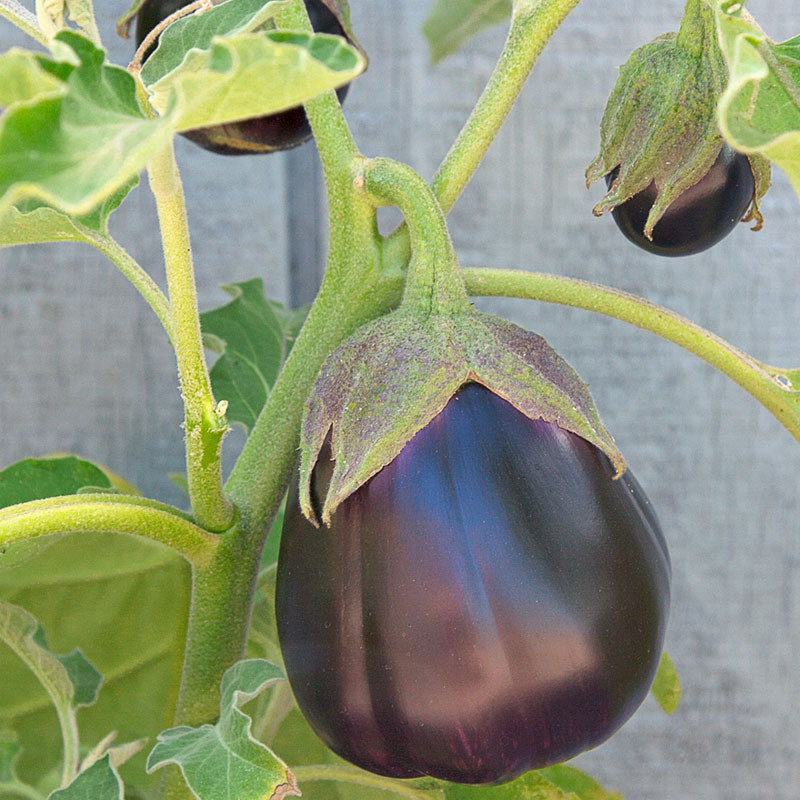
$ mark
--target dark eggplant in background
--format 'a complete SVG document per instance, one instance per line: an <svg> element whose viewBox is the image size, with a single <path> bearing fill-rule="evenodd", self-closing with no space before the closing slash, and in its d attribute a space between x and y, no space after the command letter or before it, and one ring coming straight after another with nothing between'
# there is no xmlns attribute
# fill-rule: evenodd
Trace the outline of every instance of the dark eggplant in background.
<svg viewBox="0 0 800 800"><path fill-rule="evenodd" d="M287 510L278 564L276 611L286 670L301 711L322 740L340 756L372 772L404 779L424 775L461 783L502 783L528 770L558 763L603 742L631 716L648 692L659 662L669 603L670 565L666 545L647 498L629 471L615 481L612 463L594 445L543 420L532 420L483 386L467 383L395 459L341 504L328 527L314 528L299 511L296 488ZM331 475L330 448L326 445L314 470L311 489L318 509Z"/></svg>
<svg viewBox="0 0 800 800"><path fill-rule="evenodd" d="M313 134L302 106L296 106L277 113L184 132L184 136L205 149L224 155L243 155L289 149L308 141ZM193 0L146 0L137 14L136 23L136 43L138 48L152 29L159 23L181 8L189 4ZM346 32L335 15L322 0L304 0L314 32L336 34L346 38ZM337 90L338 100L343 101L350 85L344 85Z"/></svg>

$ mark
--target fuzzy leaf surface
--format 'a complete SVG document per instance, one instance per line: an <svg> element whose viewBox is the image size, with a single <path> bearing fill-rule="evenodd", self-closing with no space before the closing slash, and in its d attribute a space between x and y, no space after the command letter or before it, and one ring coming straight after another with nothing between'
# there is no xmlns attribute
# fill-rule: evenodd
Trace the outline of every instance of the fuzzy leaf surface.
<svg viewBox="0 0 800 800"><path fill-rule="evenodd" d="M258 278L221 287L234 298L229 304L200 314L205 345L220 355L210 372L215 398L228 401L227 417L229 421L240 425L249 432L265 403L308 312L308 307L294 311L285 309L281 304L265 298L262 279Z"/></svg>
<svg viewBox="0 0 800 800"><path fill-rule="evenodd" d="M0 117L0 221L10 206L32 199L75 216L90 215L105 199L130 186L132 180L160 148L168 142L174 132L167 121L147 119L139 109L135 94L134 78L125 70L105 63L105 52L74 31L61 31L53 41L54 51L59 54L56 60L41 58L36 62L61 80L64 91L61 96L37 93L32 102L17 102ZM28 65L32 70L34 61L28 60Z"/></svg>
<svg viewBox="0 0 800 800"><path fill-rule="evenodd" d="M251 734L251 720L238 706L255 697L269 686L285 678L280 668L263 659L239 661L227 670L221 681L220 720L214 725L207 724L197 728L185 726L168 729L159 735L158 742L147 758L148 773L171 763L179 767L188 785L198 800L217 800L221 797L234 797L238 800L272 800L292 795L299 796L294 777L288 767Z"/></svg>
<svg viewBox="0 0 800 800"><path fill-rule="evenodd" d="M174 108L175 130L184 131L273 113L298 105L319 94L347 83L363 71L367 63L361 53L340 37L331 35L272 31L256 33L243 33L227 38L214 38L208 50L191 49L178 67L148 86L153 107L162 114Z"/></svg>
<svg viewBox="0 0 800 800"><path fill-rule="evenodd" d="M483 30L505 21L512 15L512 0L435 0L423 24L422 30L428 42L431 61L436 63L451 54L461 49L467 41Z"/></svg>
<svg viewBox="0 0 800 800"><path fill-rule="evenodd" d="M681 699L682 691L681 685L677 671L670 657L663 652L657 673L650 691L665 713L672 714L677 710Z"/></svg>
<svg viewBox="0 0 800 800"><path fill-rule="evenodd" d="M146 86L150 86L181 65L190 49L209 50L215 37L226 37L255 30L287 5L289 0L271 0L266 3L262 0L228 0L202 13L195 13L178 19L167 27L158 38L158 45L142 67L141 78Z"/></svg>
<svg viewBox="0 0 800 800"><path fill-rule="evenodd" d="M785 171L800 198L800 36L778 44L771 42L742 9L722 0L709 0L715 7L719 43L729 70L729 82L720 99L717 114L720 130L735 149L748 153L758 153L768 158ZM738 10L727 12L722 9L730 7Z"/></svg>
<svg viewBox="0 0 800 800"><path fill-rule="evenodd" d="M111 762L111 757L107 754L86 769L80 772L67 787L54 791L49 795L48 800L123 800L124 796L123 784L117 771Z"/></svg>
<svg viewBox="0 0 800 800"><path fill-rule="evenodd" d="M96 703L80 710L80 728L83 742L97 742L116 729L122 742L155 735L169 724L175 699L183 647L190 586L189 568L183 559L170 551L130 537L86 533L60 537L44 552L14 568L0 572L0 598L28 609L49 632L50 647L61 653L77 646L104 675L104 685ZM59 727L46 692L25 666L8 648L0 647L0 726L16 730L22 749L18 764L21 778L31 783L58 765L61 747ZM120 769L127 782L143 790L155 782L144 775L144 752Z"/></svg>

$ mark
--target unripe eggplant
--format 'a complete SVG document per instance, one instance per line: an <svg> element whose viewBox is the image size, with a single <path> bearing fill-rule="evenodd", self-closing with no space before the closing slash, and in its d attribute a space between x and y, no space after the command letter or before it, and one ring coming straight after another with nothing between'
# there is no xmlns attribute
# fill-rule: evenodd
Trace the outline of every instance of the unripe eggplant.
<svg viewBox="0 0 800 800"><path fill-rule="evenodd" d="M628 719L646 695L659 663L669 602L670 565L666 545L649 502L630 471L615 480L612 462L593 444L542 419L533 420L481 385L470 383L456 393L441 412L407 444L397 457L341 503L328 526L317 529L300 513L296 490L287 509L277 571L276 614L286 670L301 711L321 739L338 755L374 773L402 778L428 776L461 783L498 783L572 757L603 742ZM312 499L319 512L331 474L330 447L325 445L312 475Z"/></svg>

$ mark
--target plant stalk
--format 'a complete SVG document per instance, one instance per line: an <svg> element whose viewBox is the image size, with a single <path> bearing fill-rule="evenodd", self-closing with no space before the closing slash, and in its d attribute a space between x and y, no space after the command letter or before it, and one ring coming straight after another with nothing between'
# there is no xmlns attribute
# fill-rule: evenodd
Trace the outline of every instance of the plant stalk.
<svg viewBox="0 0 800 800"><path fill-rule="evenodd" d="M326 764L304 765L292 767L292 771L299 783L315 781L334 781L348 783L353 785L376 788L412 800L440 800L442 794L416 788L402 781L373 774L354 767Z"/></svg>
<svg viewBox="0 0 800 800"><path fill-rule="evenodd" d="M203 350L193 266L183 190L171 141L148 167L151 188L155 197L162 237L174 334L174 341L185 411L186 462L190 502L198 524L210 531L224 531L230 527L234 518L233 506L223 492L220 457L222 440L228 428L224 413L215 403Z"/></svg>
<svg viewBox="0 0 800 800"><path fill-rule="evenodd" d="M454 313L471 308L458 268L457 260L445 221L444 213L427 183L409 166L384 158L377 158L366 163L363 176L364 187L372 202L379 206L396 205L403 214L409 229L412 248L403 300L403 308L415 310L427 315L434 311L438 313Z"/></svg>
<svg viewBox="0 0 800 800"><path fill-rule="evenodd" d="M768 409L795 438L800 442L800 378L797 371L769 367L696 324L665 308L625 292L579 280L539 273L494 269L464 269L463 273L467 290L470 295L516 297L554 303L585 309L624 321L656 334L696 355L732 379Z"/></svg>
<svg viewBox="0 0 800 800"><path fill-rule="evenodd" d="M539 56L557 29L581 0L516 0L508 35L498 61L484 90L465 124L435 175L431 185L444 213L448 213L480 164L520 93ZM387 268L392 269L409 260L408 228L402 224L388 239L385 252Z"/></svg>

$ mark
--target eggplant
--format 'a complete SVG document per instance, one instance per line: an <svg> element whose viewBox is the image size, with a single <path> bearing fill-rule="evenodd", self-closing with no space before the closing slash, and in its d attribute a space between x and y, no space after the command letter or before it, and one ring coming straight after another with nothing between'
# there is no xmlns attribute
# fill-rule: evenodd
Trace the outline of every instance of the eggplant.
<svg viewBox="0 0 800 800"><path fill-rule="evenodd" d="M276 609L279 636L288 677L302 713L323 742L339 756L373 773L400 778L427 776L460 783L502 783L530 770L561 762L603 742L631 716L648 692L659 662L669 604L670 564L666 544L649 501L629 471L617 479L611 462L595 445L542 419L532 420L481 384L465 384L427 426L417 433L394 460L342 502L327 527L317 529L301 514L295 487L285 516L277 572ZM312 498L319 511L331 475L330 446L326 444L312 474Z"/></svg>

